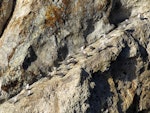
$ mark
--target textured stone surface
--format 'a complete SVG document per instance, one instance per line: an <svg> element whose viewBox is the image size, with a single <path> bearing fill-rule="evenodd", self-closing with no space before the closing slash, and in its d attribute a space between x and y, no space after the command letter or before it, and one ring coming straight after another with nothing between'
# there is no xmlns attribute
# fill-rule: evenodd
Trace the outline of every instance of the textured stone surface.
<svg viewBox="0 0 150 113"><path fill-rule="evenodd" d="M148 112L150 109L150 66L149 62L150 56L150 46L149 42L150 38L150 0L83 0L10 0L2 0L0 3L0 26L1 24L0 31L1 36L0 41L0 107L0 113L79 113L120 113L125 112L129 113L138 112Z"/></svg>
<svg viewBox="0 0 150 113"><path fill-rule="evenodd" d="M15 0L14 1L10 0L1 0L0 3L0 7L1 5L0 10L0 27L1 25L0 30L0 35L1 35L3 31L4 31L6 26L7 26L9 19L11 16L13 12L15 3L16 3Z"/></svg>

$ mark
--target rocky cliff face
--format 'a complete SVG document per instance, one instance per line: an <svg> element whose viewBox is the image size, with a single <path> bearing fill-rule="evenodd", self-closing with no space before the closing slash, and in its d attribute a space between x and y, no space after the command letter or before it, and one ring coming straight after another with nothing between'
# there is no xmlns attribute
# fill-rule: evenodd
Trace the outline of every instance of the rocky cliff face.
<svg viewBox="0 0 150 113"><path fill-rule="evenodd" d="M150 0L1 0L0 3L0 84L0 113L126 113L146 113L150 111L150 42Z"/></svg>

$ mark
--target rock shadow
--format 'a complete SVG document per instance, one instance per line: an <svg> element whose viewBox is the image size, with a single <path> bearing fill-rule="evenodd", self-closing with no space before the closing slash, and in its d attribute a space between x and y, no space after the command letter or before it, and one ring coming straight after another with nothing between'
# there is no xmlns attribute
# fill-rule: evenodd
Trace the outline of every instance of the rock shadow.
<svg viewBox="0 0 150 113"><path fill-rule="evenodd" d="M93 73L92 76L92 80L90 81L95 83L95 85L94 89L92 89L90 90L91 94L90 98L89 99L90 108L88 112L91 113L100 113L105 111L111 106L112 102L112 95L113 95L110 91L110 86L108 82L108 78L107 75L104 75L99 72L95 73Z"/></svg>
<svg viewBox="0 0 150 113"><path fill-rule="evenodd" d="M118 57L115 62L112 62L111 65L110 69L112 77L116 80L127 81L131 81L136 78L136 66L137 64L136 57L129 58L130 52L130 48L126 45L127 46L123 49Z"/></svg>
<svg viewBox="0 0 150 113"><path fill-rule="evenodd" d="M114 2L112 6L112 9L110 13L109 20L110 23L116 25L114 26L118 26L118 24L129 18L131 14L131 9L130 8L128 9L122 5L122 4L120 0L114 0Z"/></svg>
<svg viewBox="0 0 150 113"><path fill-rule="evenodd" d="M22 65L23 69L25 70L29 69L28 68L31 64L33 62L37 59L37 55L36 55L35 51L34 51L32 46L30 46L28 50L28 54L26 56Z"/></svg>
<svg viewBox="0 0 150 113"><path fill-rule="evenodd" d="M130 86L129 82L130 83L132 83L133 80L136 79L137 75L137 67L136 69L137 62L137 58L135 57L130 58L129 56L130 54L130 46L129 48L127 44L124 49L121 52L116 60L117 61L115 61L111 63L110 72L113 79L115 83L115 85L118 95L121 93L119 92L123 89L125 90L127 86ZM124 112L122 110L122 101L123 101L120 96L119 96L119 100L117 104L118 108L118 110L120 113ZM132 108L135 109L135 107L133 108L132 105L131 106L128 110L129 111L133 111L130 108ZM120 81L122 82L119 82Z"/></svg>

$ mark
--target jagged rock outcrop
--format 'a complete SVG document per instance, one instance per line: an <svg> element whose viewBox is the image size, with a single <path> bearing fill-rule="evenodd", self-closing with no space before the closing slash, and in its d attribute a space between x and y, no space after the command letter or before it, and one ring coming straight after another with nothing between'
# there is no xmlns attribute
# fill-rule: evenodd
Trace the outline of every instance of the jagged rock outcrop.
<svg viewBox="0 0 150 113"><path fill-rule="evenodd" d="M1 36L0 41L0 107L0 113L65 113L120 113L124 112L131 113L136 112L148 112L150 109L150 54L149 50L150 46L149 42L150 38L150 1L148 0L96 0L41 0L2 0L0 2L1 6L0 21L0 32Z"/></svg>

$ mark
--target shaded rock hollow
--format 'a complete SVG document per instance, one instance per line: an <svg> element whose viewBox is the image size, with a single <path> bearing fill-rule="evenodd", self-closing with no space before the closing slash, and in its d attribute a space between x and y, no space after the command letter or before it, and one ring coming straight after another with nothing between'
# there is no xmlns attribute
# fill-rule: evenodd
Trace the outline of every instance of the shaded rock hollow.
<svg viewBox="0 0 150 113"><path fill-rule="evenodd" d="M150 29L150 1L148 0L126 0L75 0L21 0L8 1L2 0L0 3L1 10L0 17L0 32L1 36L0 41L0 94L0 113L37 113L41 112L48 113L102 113L149 112L150 108L150 81L149 47ZM30 88L26 88L28 83Z"/></svg>

